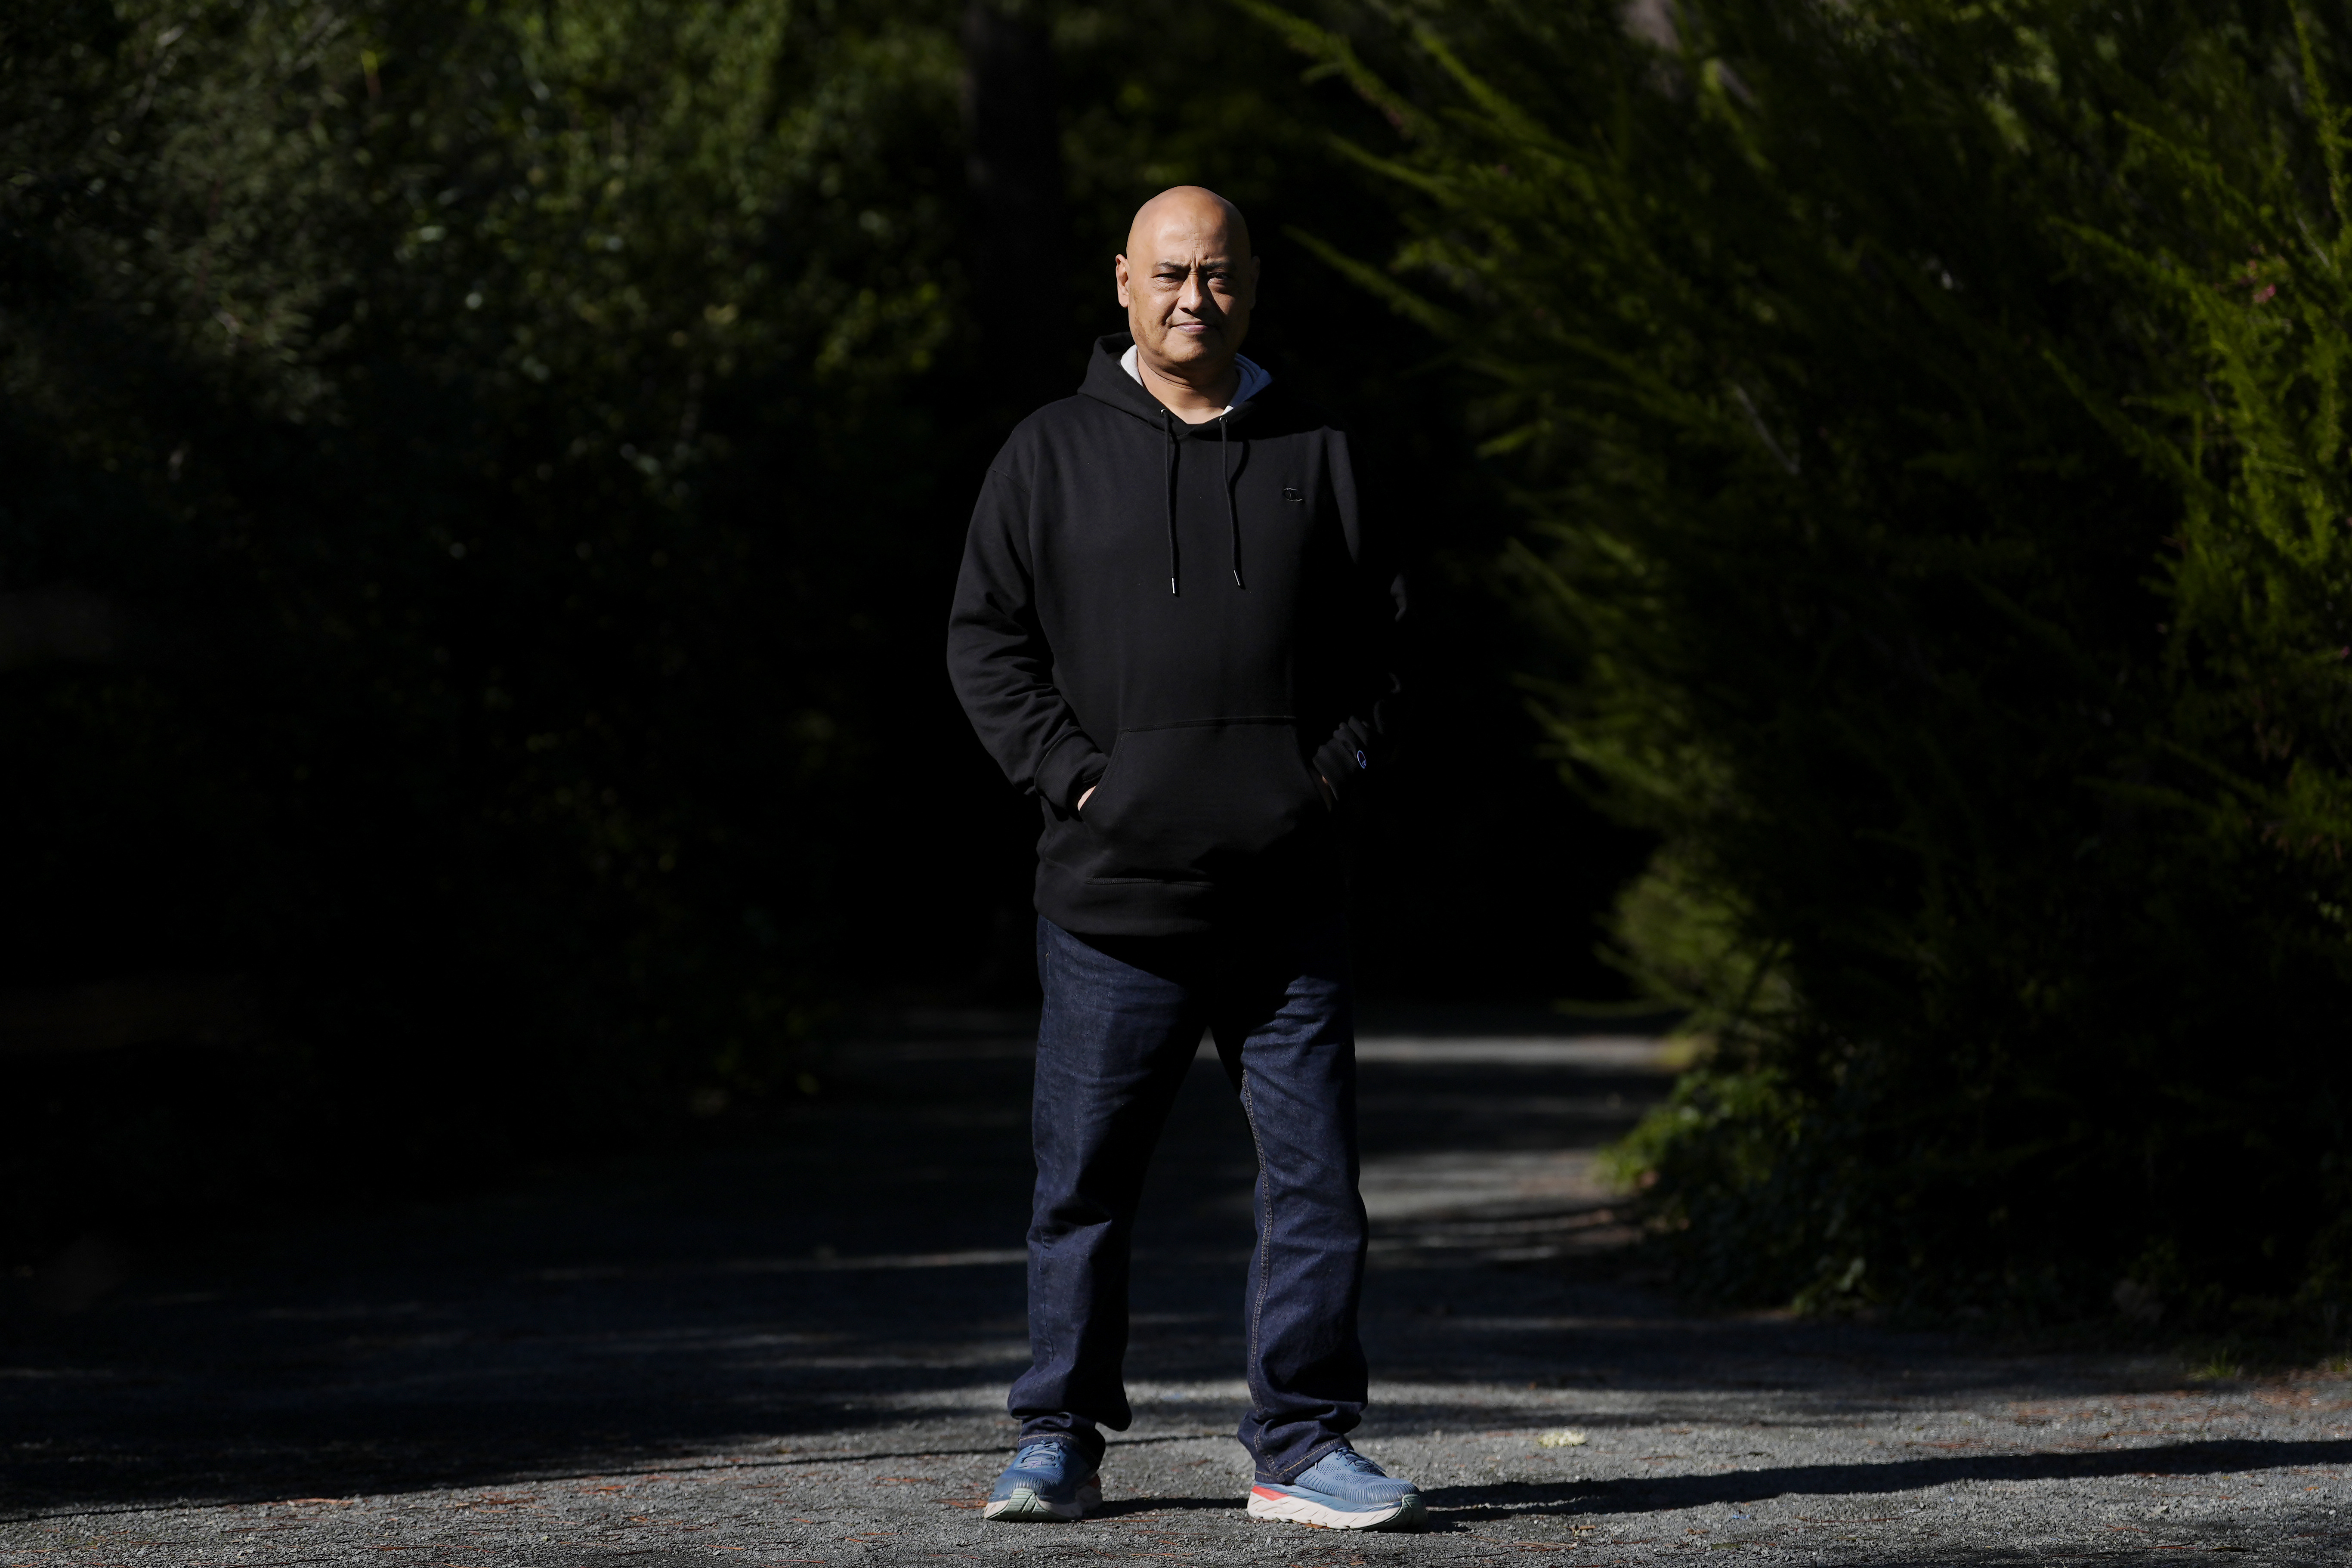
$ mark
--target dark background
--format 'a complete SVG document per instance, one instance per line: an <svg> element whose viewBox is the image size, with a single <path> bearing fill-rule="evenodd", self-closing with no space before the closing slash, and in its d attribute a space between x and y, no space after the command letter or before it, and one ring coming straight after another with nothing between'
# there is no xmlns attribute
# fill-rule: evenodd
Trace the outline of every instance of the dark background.
<svg viewBox="0 0 2352 1568"><path fill-rule="evenodd" d="M1167 14L1072 0L67 0L0 16L0 1175L5 1250L33 1264L103 1233L188 1231L281 1209L460 1186L543 1162L822 1111L839 1043L1009 1017L1028 1001L1031 816L971 742L941 670L942 618L978 476L1019 416L1072 386L1090 340L1118 324L1108 267L1137 205L1171 184L1206 184L1249 212L1267 277L1251 353L1347 420L1413 563L1423 663L1411 752L1364 803L1354 884L1360 979L1374 1003L1511 1010L1518 1027L1634 1001L1601 943L1705 1049L1619 1153L1682 1283L1727 1300L1941 1313L2314 1328L2350 1323L2352 694L2342 626L2352 494L2338 438L2352 246L2339 206L2344 19L2260 0L1962 11L1928 0L1809 10L1758 0L1653 5L1233 1Z"/></svg>
<svg viewBox="0 0 2352 1568"><path fill-rule="evenodd" d="M1385 256L1400 236L1377 192L1318 145L1318 132L1384 130L1343 82L1302 82L1298 60L1269 32L1234 14L1096 35L1090 47L1056 49L1043 15L971 4L961 16L979 375L986 416L964 433L966 449L938 505L957 524L1002 432L1029 408L1076 387L1096 334L1125 330L1109 277L1132 208L1155 187L1104 153L1119 138L1160 155L1169 180L1207 183L1245 205L1265 277L1247 352L1334 410L1353 432L1366 492L1386 508L1411 551L1418 668L1408 757L1360 822L1353 885L1360 984L1372 999L1522 1004L1625 998L1623 978L1597 957L1598 917L1647 854L1647 837L1614 829L1564 791L1513 679L1546 657L1498 594L1490 567L1514 524L1500 481L1475 458L1467 426L1471 389L1440 342L1399 318L1300 243L1299 233L1336 237L1354 254ZM961 847L946 923L918 964L866 969L870 985L1020 1002L1031 998L1033 802L1013 798L968 733L940 676L932 622L951 591L958 542L940 538L908 622L916 654L893 686L929 698L907 770L919 775L933 747L952 751L957 772L925 784L941 820L902 843L909 879ZM849 922L856 929L889 930L892 900L883 879L883 906Z"/></svg>
<svg viewBox="0 0 2352 1568"><path fill-rule="evenodd" d="M1207 183L1250 213L1266 279L1248 352L1338 412L1411 550L1421 663L1404 762L1362 805L1353 879L1360 978L1374 1001L1533 1005L1625 999L1598 923L1649 841L1607 825L1564 789L1516 683L1546 656L1494 584L1510 506L1471 437L1473 384L1446 350L1324 258L1386 257L1402 237L1391 206L1330 140L1397 134L1367 101L1238 11L1146 18L1112 6L910 4L724 13L751 34L709 42L656 6L472 7L427 0L334 14L66 5L5 26L0 536L0 1041L9 1254L37 1262L79 1237L226 1222L287 1206L456 1186L568 1152L691 1135L824 1093L819 1047L937 1010L1033 1004L1031 858L1036 818L974 742L943 677L944 616L978 477L1022 413L1074 387L1093 336L1123 326L1108 275L1132 209L1168 184Z"/></svg>

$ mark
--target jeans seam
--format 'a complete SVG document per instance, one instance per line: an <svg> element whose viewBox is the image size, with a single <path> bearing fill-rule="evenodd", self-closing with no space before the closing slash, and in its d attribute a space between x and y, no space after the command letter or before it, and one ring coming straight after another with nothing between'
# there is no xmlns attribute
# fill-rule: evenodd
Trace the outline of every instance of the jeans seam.
<svg viewBox="0 0 2352 1568"><path fill-rule="evenodd" d="M1050 1321L1040 1326L1041 1317L1035 1307L1040 1295L1051 1300L1051 1290L1042 1289L1050 1244L1036 1240L1035 1189L1033 1184L1033 1205L1030 1226L1032 1234L1027 1239L1030 1278L1027 1283L1031 1299L1029 1314L1033 1345L1033 1367L1053 1364L1054 1341ZM1041 991L1051 994L1051 983L1047 973L1053 963L1052 943L1041 940L1038 946L1038 964ZM1042 1061L1033 1071L1034 1082L1043 1082ZM1042 1058L1045 1039L1041 1027L1037 1055ZM1035 1116L1036 1091L1033 1087L1033 1121ZM1042 1167L1038 1171L1038 1185L1045 1180ZM1034 1152L1035 1136L1033 1127L1032 1142Z"/></svg>
<svg viewBox="0 0 2352 1568"><path fill-rule="evenodd" d="M1260 1167L1260 1184L1265 1194L1261 1207L1257 1275L1249 1324L1248 1374L1254 1408L1269 1391L1263 1385L1262 1324L1264 1308L1270 1287L1274 1230L1272 1183L1266 1178L1266 1159L1255 1115L1244 1041L1244 1052L1242 1103Z"/></svg>

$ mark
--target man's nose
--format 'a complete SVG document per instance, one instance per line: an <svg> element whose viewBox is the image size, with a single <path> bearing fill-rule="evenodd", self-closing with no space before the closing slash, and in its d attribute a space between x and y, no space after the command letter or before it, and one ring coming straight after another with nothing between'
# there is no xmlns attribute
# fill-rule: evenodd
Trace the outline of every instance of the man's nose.
<svg viewBox="0 0 2352 1568"><path fill-rule="evenodd" d="M1187 275L1178 302L1180 308L1196 315L1201 313L1206 302L1206 289L1201 274L1196 270Z"/></svg>

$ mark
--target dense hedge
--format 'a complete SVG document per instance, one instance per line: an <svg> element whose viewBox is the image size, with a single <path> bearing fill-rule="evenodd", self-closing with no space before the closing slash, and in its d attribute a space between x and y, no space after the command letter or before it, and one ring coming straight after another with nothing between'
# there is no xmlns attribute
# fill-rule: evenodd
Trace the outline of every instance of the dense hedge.
<svg viewBox="0 0 2352 1568"><path fill-rule="evenodd" d="M858 605L901 574L935 469L874 456L937 442L937 422L908 389L950 344L958 156L952 39L883 6L849 20L783 5L139 4L37 6L9 23L0 68L6 271L0 279L0 566L17 645L0 685L0 789L13 873L2 984L43 992L89 982L162 1057L109 1062L103 1105L72 1050L22 1059L11 1143L27 1246L121 1187L142 1196L341 1161L425 1170L542 1143L545 1128L629 1127L701 1095L788 1076L824 958L839 842L796 826L871 784L857 752L878 729L863 663L894 657ZM234 1048L173 1067L207 1037Z"/></svg>
<svg viewBox="0 0 2352 1568"><path fill-rule="evenodd" d="M1392 112L1400 137L1360 145L1360 161L1414 210L1418 237L1361 279L1408 314L1454 334L1487 385L1488 448L1518 474L1527 529L1508 564L1557 651L1536 689L1571 780L1666 845L1621 910L1623 961L1706 1010L1717 1049L1627 1150L1688 1283L1730 1298L2210 1322L2297 1313L2333 1324L2352 1298L2352 879L2343 851L2352 829L2352 466L2346 450L2347 215L2341 106L2352 102L2352 12L2263 4L1706 0L1669 7L1494 3L1364 14L1335 32L1267 16Z"/></svg>

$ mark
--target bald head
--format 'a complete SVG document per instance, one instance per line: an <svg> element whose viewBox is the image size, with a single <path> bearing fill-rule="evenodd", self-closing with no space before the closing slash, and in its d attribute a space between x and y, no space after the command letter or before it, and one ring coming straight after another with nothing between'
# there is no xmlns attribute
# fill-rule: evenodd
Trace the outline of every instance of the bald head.
<svg viewBox="0 0 2352 1568"><path fill-rule="evenodd" d="M1186 185L1169 188L1139 206L1131 223L1127 243L1128 257L1151 256L1159 246L1213 232L1230 246L1234 254L1246 258L1253 254L1246 220L1239 209L1224 198L1202 186Z"/></svg>
<svg viewBox="0 0 2352 1568"><path fill-rule="evenodd" d="M1161 403L1192 423L1212 417L1230 404L1240 377L1234 362L1246 334L1259 273L1245 220L1234 205L1202 186L1180 186L1162 192L1139 209L1115 268L1119 303L1127 308L1143 384Z"/></svg>

